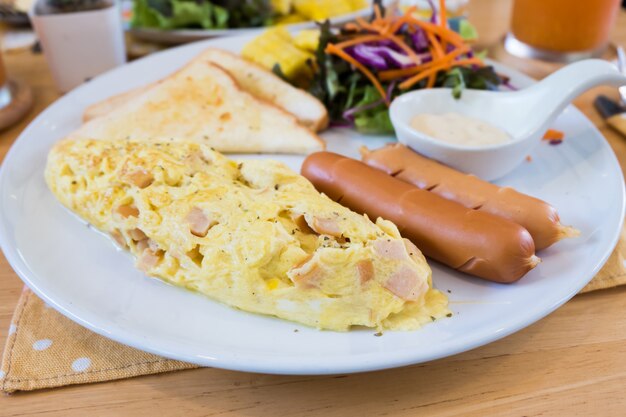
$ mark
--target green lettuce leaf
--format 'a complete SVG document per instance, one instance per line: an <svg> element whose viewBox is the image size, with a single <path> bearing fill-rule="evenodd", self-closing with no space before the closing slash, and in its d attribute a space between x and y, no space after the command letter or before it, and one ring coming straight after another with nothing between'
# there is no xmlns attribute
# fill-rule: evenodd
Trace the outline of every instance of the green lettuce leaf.
<svg viewBox="0 0 626 417"><path fill-rule="evenodd" d="M223 8L213 4L205 0L194 1L186 0L134 0L133 19L132 17L131 26L138 27L166 29L189 28L220 29L227 28L227 24L229 16L228 12Z"/></svg>
<svg viewBox="0 0 626 417"><path fill-rule="evenodd" d="M354 119L355 128L361 133L374 134L390 133L394 131L389 115L388 108L383 102L378 105L379 106L356 113ZM373 86L368 84L363 90L363 94L361 100L356 103L355 107L361 107L381 100L380 92Z"/></svg>
<svg viewBox="0 0 626 417"><path fill-rule="evenodd" d="M463 90L467 89L490 90L496 91L502 83L502 80L491 66L479 67L481 68L463 67L457 67L447 72L443 76L439 76L436 85L451 88L453 95L457 99L461 97Z"/></svg>
<svg viewBox="0 0 626 417"><path fill-rule="evenodd" d="M359 115L355 117L355 126L358 132L369 134L376 134L393 133L394 129L389 116L388 108L382 104L380 107L374 110L367 110L368 115Z"/></svg>
<svg viewBox="0 0 626 417"><path fill-rule="evenodd" d="M473 41L478 39L478 33L475 27L467 19L463 19L459 21L459 28L458 33L464 40L469 41Z"/></svg>
<svg viewBox="0 0 626 417"><path fill-rule="evenodd" d="M271 0L210 0L214 5L218 6L227 11L228 15L228 27L232 28L247 27L253 27L266 26L270 24L275 14L271 4Z"/></svg>

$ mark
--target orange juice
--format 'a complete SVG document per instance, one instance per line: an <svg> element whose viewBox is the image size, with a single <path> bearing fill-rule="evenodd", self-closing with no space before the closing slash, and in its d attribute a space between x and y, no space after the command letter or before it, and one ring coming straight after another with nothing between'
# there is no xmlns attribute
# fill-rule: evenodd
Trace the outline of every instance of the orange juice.
<svg viewBox="0 0 626 417"><path fill-rule="evenodd" d="M595 51L602 49L607 45L609 34L618 12L621 0L515 0L513 9L512 26L512 32L516 39L531 47L557 52L564 53Z"/></svg>

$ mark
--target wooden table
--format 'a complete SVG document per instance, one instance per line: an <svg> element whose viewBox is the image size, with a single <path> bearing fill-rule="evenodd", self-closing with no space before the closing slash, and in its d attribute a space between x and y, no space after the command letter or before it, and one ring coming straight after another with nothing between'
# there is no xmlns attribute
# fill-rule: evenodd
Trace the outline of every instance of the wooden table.
<svg viewBox="0 0 626 417"><path fill-rule="evenodd" d="M215 369L200 369L118 381L4 396L0 396L0 416L164 416L168 415L203 416L368 416L372 415L419 416L625 416L626 409L626 286L578 296L551 315L526 329L504 339L473 351L429 363L392 370L353 375L313 377L299 376L275 376L234 372ZM36 104L30 120L56 98L45 62L41 56L25 52L4 56L10 74L27 80L34 89ZM9 323L23 284L0 255L0 345L4 344ZM579 98L575 103L600 128L615 150L622 166L626 168L626 140L607 128L592 108L592 101L599 92L616 97L616 91L606 88L592 90ZM29 121L0 134L0 159ZM509 63L516 63L532 75L542 75L545 66L526 63L504 56L496 47L496 54ZM626 13L621 13L614 37L616 41L626 44ZM496 15L503 19L503 5L497 0ZM493 21L487 12L475 17L486 22ZM473 0L483 6L495 2Z"/></svg>

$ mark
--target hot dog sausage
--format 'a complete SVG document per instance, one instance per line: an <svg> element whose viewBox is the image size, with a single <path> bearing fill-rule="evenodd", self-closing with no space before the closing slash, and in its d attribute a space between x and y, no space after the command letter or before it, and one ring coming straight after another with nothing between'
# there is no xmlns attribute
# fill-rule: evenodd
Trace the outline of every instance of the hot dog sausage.
<svg viewBox="0 0 626 417"><path fill-rule="evenodd" d="M571 227L564 226L560 223L559 216L555 208L543 201L519 192L509 187L501 187L482 180L476 176L465 174L422 156L401 144L392 144L374 151L362 150L362 161L401 180L461 204L468 208L486 212L505 218L519 224L528 230L533 238L536 250L541 250L564 238L577 236L579 231Z"/></svg>
<svg viewBox="0 0 626 417"><path fill-rule="evenodd" d="M318 152L307 157L302 167L302 175L309 179L317 189L336 201L358 212L366 214L372 218L382 217L395 223L403 236L411 240L428 256L457 270L496 282L508 283L516 281L537 265L540 259L534 255L534 243L528 231L517 224L489 213L468 209L459 204L396 179L359 161L328 152Z"/></svg>

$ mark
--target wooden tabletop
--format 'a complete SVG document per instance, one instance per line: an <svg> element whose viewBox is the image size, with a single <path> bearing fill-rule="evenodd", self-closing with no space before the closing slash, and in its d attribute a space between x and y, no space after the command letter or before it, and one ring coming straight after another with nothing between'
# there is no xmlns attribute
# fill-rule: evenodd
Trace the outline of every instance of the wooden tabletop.
<svg viewBox="0 0 626 417"><path fill-rule="evenodd" d="M0 416L165 416L169 415L200 416L360 416L381 415L404 416L625 416L626 405L626 286L577 296L548 317L509 337L478 349L434 362L391 370L352 375L314 377L261 375L212 369L199 369L111 382L0 396ZM44 60L41 55L23 52L4 55L9 74L27 81L34 89L35 105L29 120L57 98ZM0 346L4 345L10 321L23 284L0 254ZM592 100L601 92L616 98L616 91L600 87L583 95L575 103L600 129L613 147L623 168L626 168L626 139L610 130L592 108ZM484 34L506 29L507 0L471 0L481 8L473 15ZM535 76L543 76L552 67L507 57L497 46L492 48L498 58ZM28 122L28 118L17 126L0 134L0 159ZM621 13L613 38L616 42L626 45L626 13Z"/></svg>

